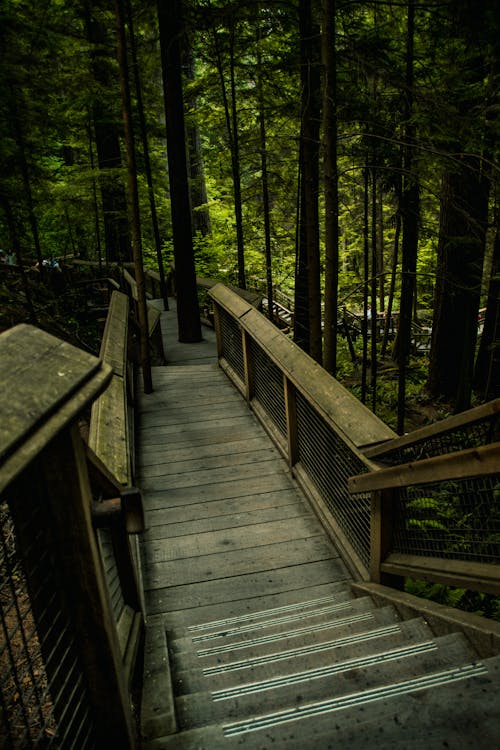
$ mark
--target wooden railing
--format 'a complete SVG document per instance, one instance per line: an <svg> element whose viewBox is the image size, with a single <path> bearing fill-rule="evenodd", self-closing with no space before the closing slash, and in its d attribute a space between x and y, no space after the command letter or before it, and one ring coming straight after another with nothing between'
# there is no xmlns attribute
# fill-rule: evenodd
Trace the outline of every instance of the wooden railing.
<svg viewBox="0 0 500 750"><path fill-rule="evenodd" d="M139 567L133 535L143 528L141 495L133 486L132 446L128 441L128 403L131 397L127 360L127 297L114 291L99 359L31 326L20 325L0 335L0 378L3 396L0 408L0 633L0 734L11 747L137 747L137 731L131 696L134 665L141 648L143 625L141 597L137 579ZM82 426L89 409L92 413L88 443Z"/></svg>
<svg viewBox="0 0 500 750"><path fill-rule="evenodd" d="M359 503L350 496L347 479L354 474L371 471L375 466L360 450L361 445L393 439L396 434L372 413L251 305L220 283L209 291L213 301L220 364L243 394L287 460L294 474L338 545L342 547L357 574L367 578L370 561L370 493Z"/></svg>
<svg viewBox="0 0 500 750"><path fill-rule="evenodd" d="M353 563L353 571L364 580L399 586L404 575L497 594L500 590L500 445L498 441L500 401L491 403L400 438L259 313L221 284L210 290L214 306L220 364L245 397L288 461L291 469L337 544L345 552L344 559Z"/></svg>

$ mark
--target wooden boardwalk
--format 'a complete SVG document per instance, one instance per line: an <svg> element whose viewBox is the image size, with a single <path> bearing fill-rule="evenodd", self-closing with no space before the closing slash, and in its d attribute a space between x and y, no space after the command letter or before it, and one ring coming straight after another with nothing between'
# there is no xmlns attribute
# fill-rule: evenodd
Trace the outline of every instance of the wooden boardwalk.
<svg viewBox="0 0 500 750"><path fill-rule="evenodd" d="M143 577L147 623L164 626L168 630L185 623L194 624L322 597L329 594L338 582L349 578L348 572L333 545L291 478L286 464L257 419L217 365L214 332L204 327L204 340L198 344L178 344L174 310L161 314L167 366L153 368L153 394L140 394L137 418L137 482L143 491L147 529L142 540ZM164 642L159 637L158 652L151 656L151 664L163 663L160 652ZM149 700L159 700L160 691Z"/></svg>

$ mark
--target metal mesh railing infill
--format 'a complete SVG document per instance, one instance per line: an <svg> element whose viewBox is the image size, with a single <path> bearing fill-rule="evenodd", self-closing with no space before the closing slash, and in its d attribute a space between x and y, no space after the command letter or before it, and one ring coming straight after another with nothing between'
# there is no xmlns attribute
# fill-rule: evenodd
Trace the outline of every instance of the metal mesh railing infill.
<svg viewBox="0 0 500 750"><path fill-rule="evenodd" d="M441 481L433 484L407 486L399 490L393 530L393 551L399 553L493 564L500 564L500 474L498 475Z"/></svg>
<svg viewBox="0 0 500 750"><path fill-rule="evenodd" d="M354 497L350 495L347 486L347 481L350 476L362 473L367 470L362 461L354 452L314 409L298 391L296 395L297 409L299 459L321 496L336 523L338 524L363 563L368 567L370 558L370 512L371 504L370 493L361 493Z"/></svg>
<svg viewBox="0 0 500 750"><path fill-rule="evenodd" d="M71 625L70 613L59 582L61 562L53 558L54 543L50 536L50 520L47 516L47 507L43 508L30 497L15 497L0 501L0 750L24 750L28 748L91 748L95 746L94 728L77 647Z"/></svg>
<svg viewBox="0 0 500 750"><path fill-rule="evenodd" d="M242 349L242 336L240 327L237 321L229 315L220 307L218 307L221 340L222 346L222 355L233 369L240 379L243 384L245 380L244 364Z"/></svg>
<svg viewBox="0 0 500 750"><path fill-rule="evenodd" d="M285 438L287 434L286 413L285 407L283 377L281 370L277 367L260 346L252 339L250 343L250 348L253 373L253 396L264 408L274 424Z"/></svg>
<svg viewBox="0 0 500 750"><path fill-rule="evenodd" d="M471 422L429 436L404 447L396 448L377 457L377 461L389 466L433 457L471 448L475 448L492 443L500 439L500 412L475 421Z"/></svg>

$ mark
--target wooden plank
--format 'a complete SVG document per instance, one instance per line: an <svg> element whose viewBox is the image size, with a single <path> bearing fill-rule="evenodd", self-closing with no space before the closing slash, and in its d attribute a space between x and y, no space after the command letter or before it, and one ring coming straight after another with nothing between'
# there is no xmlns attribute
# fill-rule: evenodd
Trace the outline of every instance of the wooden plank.
<svg viewBox="0 0 500 750"><path fill-rule="evenodd" d="M300 519L308 516L301 502L292 503L288 500L287 504L257 509L253 508L247 511L240 507L240 511L234 511L230 513L215 516L211 515L200 519L174 523L167 517L163 525L153 525L144 535L144 541L163 540L168 544L168 540L181 536L192 534L196 535L226 529L242 528L257 523L261 524L272 523L276 521L289 522L293 519Z"/></svg>
<svg viewBox="0 0 500 750"><path fill-rule="evenodd" d="M165 613L164 621L169 631L185 629L186 625L193 625L239 616L243 612L248 613L277 608L299 601L312 600L330 596L333 601L343 601L350 596L346 592L349 588L344 580L335 580L331 573L334 566L330 565L329 573L332 580L316 584L314 580L321 579L320 563L314 563L310 566L316 569L317 578L309 581L304 576L287 578L285 574L295 569L285 569L281 578L282 590L268 592L256 594L261 589L240 592L241 598L207 604L185 609L176 609Z"/></svg>
<svg viewBox="0 0 500 750"><path fill-rule="evenodd" d="M112 367L115 374L125 378L126 372L129 302L127 296L121 292L113 291L111 298L100 348L100 355L103 360Z"/></svg>
<svg viewBox="0 0 500 750"><path fill-rule="evenodd" d="M275 458L253 464L240 466L236 475L233 467L225 467L217 469L202 470L189 474L182 473L178 474L158 476L151 479L142 476L141 487L145 492L154 489L155 491L168 489L185 488L189 487L198 489L203 485L212 485L216 483L246 480L247 483L255 478L273 474L281 470L276 468Z"/></svg>
<svg viewBox="0 0 500 750"><path fill-rule="evenodd" d="M390 452L418 444L430 438L450 432L472 424L496 417L500 414L500 398L437 422L412 431L406 435L398 437L378 445L367 448L364 452L367 457L372 458L381 457Z"/></svg>
<svg viewBox="0 0 500 750"><path fill-rule="evenodd" d="M175 439L170 436L155 435L151 436L146 431L140 438L140 457L148 455L149 451L153 450L170 449L177 450L188 448L192 446L195 449L200 446L213 445L221 445L243 440L248 436L248 430L241 427L226 428L222 433L220 430L204 430L202 434L193 436L190 438L189 434L185 434L180 440Z"/></svg>
<svg viewBox="0 0 500 750"><path fill-rule="evenodd" d="M248 524L241 528L233 526L225 529L207 531L199 533L190 532L186 535L169 538L166 542L164 538L153 539L149 538L145 555L145 562L155 565L170 561L190 559L190 565L194 563L195 558L246 550L299 539L303 540L323 534L322 528L314 515L304 513L302 518L294 518L292 522L284 518L263 524L254 518L252 523Z"/></svg>
<svg viewBox="0 0 500 750"><path fill-rule="evenodd" d="M500 442L487 445L408 463L362 475L357 475L348 479L348 488L351 493L355 493L437 482L445 480L500 474Z"/></svg>
<svg viewBox="0 0 500 750"><path fill-rule="evenodd" d="M32 434L99 372L103 363L97 358L33 326L22 324L6 331L0 337L0 380L3 397L0 409L0 462L4 459Z"/></svg>
<svg viewBox="0 0 500 750"><path fill-rule="evenodd" d="M162 426L170 427L174 425L183 424L191 424L195 425L211 420L230 419L235 416L235 402L231 403L224 402L217 404L200 404L193 408L189 406L186 407L182 404L175 405L171 403L168 408L148 412L144 412L141 421L141 430L148 430L153 427ZM248 412L241 409L241 398L237 410L240 416L249 416Z"/></svg>
<svg viewBox="0 0 500 750"><path fill-rule="evenodd" d="M146 548L145 555L144 583L146 591L152 588L162 588L174 581L176 585L213 580L217 578L266 571L323 560L333 559L335 555L331 546L322 535L306 539L289 541L259 547L258 557L253 548L243 550L229 551L217 554L196 557L186 564L186 560L179 560L163 562L148 560Z"/></svg>
<svg viewBox="0 0 500 750"><path fill-rule="evenodd" d="M221 443L210 443L193 447L190 442L185 443L183 447L172 446L158 447L150 449L139 458L138 464L140 468L157 465L158 463L184 461L196 458L203 460L207 458L215 458L219 456L232 455L262 450L273 451L273 447L269 445L269 441L263 436L250 437L246 440L228 441Z"/></svg>
<svg viewBox="0 0 500 750"><path fill-rule="evenodd" d="M349 574L339 556L307 562L298 559L287 566L278 567L245 573L224 578L184 585L179 585L174 579L154 588L148 588L146 595L146 604L149 614L155 614L168 611L179 611L233 601L237 602L246 597L260 597L317 585L351 579Z"/></svg>
<svg viewBox="0 0 500 750"><path fill-rule="evenodd" d="M248 429L255 425L254 418L250 413L235 416L229 416L224 419L210 419L199 422L196 426L196 433L211 433L238 428ZM163 437L169 441L174 437L176 440L178 436L182 438L193 432L193 428L188 426L183 428L177 424L171 425L167 424L149 428L145 431L141 427L138 431L140 437L144 431L149 441L153 438Z"/></svg>
<svg viewBox="0 0 500 750"><path fill-rule="evenodd" d="M126 415L126 395L124 391L123 380L120 376L113 375L110 385L106 393L93 404L89 434L89 445L94 452L108 468L121 484L126 485L131 482L131 466Z"/></svg>
<svg viewBox="0 0 500 750"><path fill-rule="evenodd" d="M271 475L252 478L251 488L246 480L239 481L231 480L198 487L185 487L166 490L152 490L145 495L144 502L147 511L168 507L183 507L193 503L208 502L224 499L252 497L257 494L268 492L290 489L290 479L284 474L269 474Z"/></svg>
<svg viewBox="0 0 500 750"><path fill-rule="evenodd" d="M439 582L456 587L500 595L500 565L494 564L479 563L467 560L454 560L393 553L381 564L381 569L384 573L397 576L408 576L419 579Z"/></svg>
<svg viewBox="0 0 500 750"><path fill-rule="evenodd" d="M148 530L145 534L144 539L149 534L154 532L154 528L159 525L178 524L200 521L204 519L229 517L244 512L263 513L270 509L278 510L283 507L294 508L299 505L303 506L303 498L296 492L291 492L288 488L283 490L267 491L237 498L221 499L193 504L162 507L155 510L149 508L148 515Z"/></svg>
<svg viewBox="0 0 500 750"><path fill-rule="evenodd" d="M198 458L194 456L190 459L174 461L159 461L154 465L143 467L141 474L143 479L149 480L156 476L179 475L185 473L193 473L208 470L231 467L236 471L241 467L249 464L272 460L278 457L277 451L269 447L263 450L258 450L234 453L228 453L212 457Z"/></svg>

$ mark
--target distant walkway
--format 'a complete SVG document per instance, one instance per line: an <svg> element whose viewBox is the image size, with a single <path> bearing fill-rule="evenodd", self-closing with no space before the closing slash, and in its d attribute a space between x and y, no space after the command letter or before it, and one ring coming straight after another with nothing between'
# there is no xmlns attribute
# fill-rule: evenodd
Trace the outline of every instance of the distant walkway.
<svg viewBox="0 0 500 750"><path fill-rule="evenodd" d="M289 474L287 466L262 427L217 364L214 332L204 326L202 343L178 344L174 304L169 311L161 315L167 366L153 368L153 394L139 396L137 420L137 482L143 491L147 530L143 537L142 550L146 613L149 622L164 622L168 631L183 623L195 624L320 598L330 593L337 583L350 577L344 565L313 512L309 509Z"/></svg>

